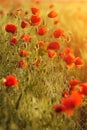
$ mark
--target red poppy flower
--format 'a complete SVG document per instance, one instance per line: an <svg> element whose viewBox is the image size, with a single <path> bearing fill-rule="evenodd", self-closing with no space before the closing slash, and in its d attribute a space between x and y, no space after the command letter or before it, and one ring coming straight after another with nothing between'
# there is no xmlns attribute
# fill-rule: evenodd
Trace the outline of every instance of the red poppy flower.
<svg viewBox="0 0 87 130"><path fill-rule="evenodd" d="M49 49L47 50L49 58L54 58L56 56L56 52L53 50Z"/></svg>
<svg viewBox="0 0 87 130"><path fill-rule="evenodd" d="M22 21L21 24L21 28L26 28L28 26L28 22L26 21Z"/></svg>
<svg viewBox="0 0 87 130"><path fill-rule="evenodd" d="M72 80L69 82L70 90L74 90L75 86L80 84L82 82L80 80L74 79L76 80Z"/></svg>
<svg viewBox="0 0 87 130"><path fill-rule="evenodd" d="M86 95L87 95L87 83L83 83L81 84L80 85L80 90L81 94Z"/></svg>
<svg viewBox="0 0 87 130"><path fill-rule="evenodd" d="M71 53L72 53L72 49L68 47L67 46L64 50L65 55L67 55Z"/></svg>
<svg viewBox="0 0 87 130"><path fill-rule="evenodd" d="M38 28L38 32L37 30L38 35L43 35L47 33L47 29L44 27Z"/></svg>
<svg viewBox="0 0 87 130"><path fill-rule="evenodd" d="M17 30L17 26L14 24L10 23L11 24L7 24L5 27L6 32L13 33L15 33Z"/></svg>
<svg viewBox="0 0 87 130"><path fill-rule="evenodd" d="M77 90L73 90L71 94L71 96L75 101L75 106L77 106L77 107L81 105L83 101L83 97L84 98L82 94Z"/></svg>
<svg viewBox="0 0 87 130"><path fill-rule="evenodd" d="M20 50L19 56L20 55L21 57L25 57L30 53L28 51L24 50Z"/></svg>
<svg viewBox="0 0 87 130"><path fill-rule="evenodd" d="M65 53L64 52L60 52L59 55L60 57L64 58L65 57Z"/></svg>
<svg viewBox="0 0 87 130"><path fill-rule="evenodd" d="M59 20L55 20L54 23L54 25L57 25L59 22Z"/></svg>
<svg viewBox="0 0 87 130"><path fill-rule="evenodd" d="M58 14L57 12L53 10L54 11L49 12L48 15L49 18L54 18L59 15Z"/></svg>
<svg viewBox="0 0 87 130"><path fill-rule="evenodd" d="M28 65L26 61L22 59L23 60L20 60L18 64L18 68L27 68Z"/></svg>
<svg viewBox="0 0 87 130"><path fill-rule="evenodd" d="M66 39L66 37L64 33L64 30L60 29L56 29L58 30L55 30L53 34L55 38L64 37L62 38Z"/></svg>
<svg viewBox="0 0 87 130"><path fill-rule="evenodd" d="M76 105L75 100L75 99L70 96L66 98L63 98L62 103L66 108L67 109L71 109L75 108Z"/></svg>
<svg viewBox="0 0 87 130"><path fill-rule="evenodd" d="M61 56L63 58L67 56L68 54L72 54L72 49L68 47L67 46L64 50L64 52L60 52L59 56Z"/></svg>
<svg viewBox="0 0 87 130"><path fill-rule="evenodd" d="M14 35L10 41L10 45L15 45L17 41L17 37L15 36Z"/></svg>
<svg viewBox="0 0 87 130"><path fill-rule="evenodd" d="M65 61L68 67L72 67L74 65L75 59L74 55L71 53L69 54L64 57L64 61Z"/></svg>
<svg viewBox="0 0 87 130"><path fill-rule="evenodd" d="M38 43L38 47L42 47L46 46L46 43L43 41L39 41Z"/></svg>
<svg viewBox="0 0 87 130"><path fill-rule="evenodd" d="M40 17L36 15L32 15L30 20L31 24L31 25L35 25L36 26L40 25L41 21L41 17Z"/></svg>
<svg viewBox="0 0 87 130"><path fill-rule="evenodd" d="M58 104L60 105L56 105L52 108L54 108L54 110L57 114L64 111L65 107L63 104Z"/></svg>
<svg viewBox="0 0 87 130"><path fill-rule="evenodd" d="M39 15L40 13L40 9L36 8L37 7L32 7L31 10L34 15Z"/></svg>
<svg viewBox="0 0 87 130"><path fill-rule="evenodd" d="M80 67L84 66L84 62L80 57L76 57L75 59L75 63L76 67L80 68Z"/></svg>
<svg viewBox="0 0 87 130"><path fill-rule="evenodd" d="M31 42L32 38L33 37L27 34L23 34L21 37L21 39L25 42Z"/></svg>
<svg viewBox="0 0 87 130"><path fill-rule="evenodd" d="M52 42L48 44L47 49L52 49L50 50L58 51L60 48L60 46L58 42Z"/></svg>
<svg viewBox="0 0 87 130"><path fill-rule="evenodd" d="M63 111L69 115L69 116L73 116L74 110L75 109L71 108L69 109L65 109L65 111Z"/></svg>
<svg viewBox="0 0 87 130"><path fill-rule="evenodd" d="M83 100L83 96L77 91L76 90L72 91L72 94L68 97L64 98L62 101L62 103L65 107L64 112L68 113L70 115L74 114L73 113L74 108L75 108L81 105Z"/></svg>
<svg viewBox="0 0 87 130"><path fill-rule="evenodd" d="M42 61L38 59L34 62L34 63L36 67L39 67L41 65Z"/></svg>
<svg viewBox="0 0 87 130"><path fill-rule="evenodd" d="M63 97L68 97L69 96L69 92L68 91L63 91L62 96Z"/></svg>
<svg viewBox="0 0 87 130"><path fill-rule="evenodd" d="M3 82L7 87L16 86L18 86L18 81L16 77L17 76L10 75L6 77Z"/></svg>

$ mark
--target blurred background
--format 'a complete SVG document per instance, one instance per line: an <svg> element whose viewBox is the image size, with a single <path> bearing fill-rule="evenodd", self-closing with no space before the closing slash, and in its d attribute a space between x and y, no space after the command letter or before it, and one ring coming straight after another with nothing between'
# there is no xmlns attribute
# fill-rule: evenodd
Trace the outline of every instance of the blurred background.
<svg viewBox="0 0 87 130"><path fill-rule="evenodd" d="M83 2L81 3L86 2L87 2L87 0L0 0L0 7L1 5L5 6L9 6L13 4L15 3L13 2L18 3L26 2L24 3L29 2L39 2L37 1L42 2L46 2L44 3L49 2Z"/></svg>

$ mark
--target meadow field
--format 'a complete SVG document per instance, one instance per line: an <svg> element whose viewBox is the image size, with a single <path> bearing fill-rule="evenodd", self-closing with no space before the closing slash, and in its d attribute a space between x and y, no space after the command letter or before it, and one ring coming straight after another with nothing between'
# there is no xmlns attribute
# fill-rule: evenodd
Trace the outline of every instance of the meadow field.
<svg viewBox="0 0 87 130"><path fill-rule="evenodd" d="M37 1L22 3L23 2L6 3L6 4L1 1L0 6L0 130L87 130L87 28L87 2L52 2L41 2Z"/></svg>

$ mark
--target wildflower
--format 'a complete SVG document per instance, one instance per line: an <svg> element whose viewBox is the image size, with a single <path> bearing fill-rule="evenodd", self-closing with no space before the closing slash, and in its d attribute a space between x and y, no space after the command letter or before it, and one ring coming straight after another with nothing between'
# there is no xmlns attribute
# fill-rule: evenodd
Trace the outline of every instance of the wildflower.
<svg viewBox="0 0 87 130"><path fill-rule="evenodd" d="M69 96L69 92L68 91L63 91L62 96L63 97L68 97Z"/></svg>
<svg viewBox="0 0 87 130"><path fill-rule="evenodd" d="M65 53L64 52L60 52L59 55L60 57L64 58L65 57Z"/></svg>
<svg viewBox="0 0 87 130"><path fill-rule="evenodd" d="M64 112L68 114L70 116L72 116L74 112L74 108L69 108L71 109L65 109L65 111Z"/></svg>
<svg viewBox="0 0 87 130"><path fill-rule="evenodd" d="M13 36L10 41L10 45L15 45L17 41L17 37L15 36Z"/></svg>
<svg viewBox="0 0 87 130"><path fill-rule="evenodd" d="M40 9L36 8L37 7L32 7L31 10L34 15L39 15L40 13Z"/></svg>
<svg viewBox="0 0 87 130"><path fill-rule="evenodd" d="M36 59L34 63L36 67L39 67L41 65L42 61L38 59L37 60Z"/></svg>
<svg viewBox="0 0 87 130"><path fill-rule="evenodd" d="M72 54L72 49L68 47L67 46L64 50L64 52L60 52L59 55L60 57L65 58L67 55Z"/></svg>
<svg viewBox="0 0 87 130"><path fill-rule="evenodd" d="M47 49L52 49L50 50L58 51L60 48L60 46L58 42L52 42L48 44Z"/></svg>
<svg viewBox="0 0 87 130"><path fill-rule="evenodd" d="M73 54L71 53L69 54L64 57L64 61L65 61L68 67L72 67L74 64L75 58Z"/></svg>
<svg viewBox="0 0 87 130"><path fill-rule="evenodd" d="M54 110L57 114L64 111L65 106L62 104L58 104L60 105L56 105L52 108L54 108Z"/></svg>
<svg viewBox="0 0 87 130"><path fill-rule="evenodd" d="M15 33L17 30L17 26L15 24L9 23L11 24L7 24L5 27L6 32L11 33Z"/></svg>
<svg viewBox="0 0 87 130"><path fill-rule="evenodd" d="M65 107L64 112L68 113L70 115L74 114L73 113L74 108L75 108L81 105L83 100L83 96L77 91L76 90L72 91L72 94L71 95L67 97L62 100L62 103Z"/></svg>
<svg viewBox="0 0 87 130"><path fill-rule="evenodd" d="M46 46L45 42L41 41L39 41L38 44L39 47L43 47Z"/></svg>
<svg viewBox="0 0 87 130"><path fill-rule="evenodd" d="M18 68L27 68L28 65L26 61L22 59L23 60L20 60L18 64Z"/></svg>
<svg viewBox="0 0 87 130"><path fill-rule="evenodd" d="M26 21L22 21L21 24L21 28L26 28L28 26L28 22Z"/></svg>
<svg viewBox="0 0 87 130"><path fill-rule="evenodd" d="M43 35L47 33L47 29L44 27L38 28L38 32L37 30L38 35Z"/></svg>
<svg viewBox="0 0 87 130"><path fill-rule="evenodd" d="M19 56L20 55L21 57L25 57L30 53L28 51L24 50L20 50Z"/></svg>
<svg viewBox="0 0 87 130"><path fill-rule="evenodd" d="M72 109L75 108L76 104L75 106L75 102L74 98L73 98L70 96L66 97L68 98L63 98L62 103L66 108L68 111L68 109Z"/></svg>
<svg viewBox="0 0 87 130"><path fill-rule="evenodd" d="M59 20L55 20L54 23L54 25L57 25L59 22Z"/></svg>
<svg viewBox="0 0 87 130"><path fill-rule="evenodd" d="M72 49L68 47L64 49L65 50L58 55L63 58L67 65L67 67L73 67L75 62L75 57L73 53L72 54Z"/></svg>
<svg viewBox="0 0 87 130"><path fill-rule="evenodd" d="M64 50L65 55L67 55L71 53L72 53L72 49L68 47L67 46Z"/></svg>
<svg viewBox="0 0 87 130"><path fill-rule="evenodd" d="M84 62L80 57L76 57L75 60L75 64L77 68L79 68L83 66L84 66Z"/></svg>
<svg viewBox="0 0 87 130"><path fill-rule="evenodd" d="M49 49L47 50L49 58L54 58L56 56L56 52L53 50Z"/></svg>
<svg viewBox="0 0 87 130"><path fill-rule="evenodd" d="M83 95L77 90L73 90L71 94L71 97L74 98L75 102L75 106L77 106L77 107L81 105L83 100Z"/></svg>
<svg viewBox="0 0 87 130"><path fill-rule="evenodd" d="M76 80L72 80L69 82L70 90L74 90L75 86L80 84L82 82L80 80L74 79Z"/></svg>
<svg viewBox="0 0 87 130"><path fill-rule="evenodd" d="M80 84L80 93L84 95L87 95L87 83L84 83Z"/></svg>
<svg viewBox="0 0 87 130"><path fill-rule="evenodd" d="M36 15L32 15L30 20L31 24L32 25L36 26L40 25L41 21L41 17L40 17Z"/></svg>
<svg viewBox="0 0 87 130"><path fill-rule="evenodd" d="M55 30L53 34L55 38L64 37L62 38L66 39L66 37L64 33L64 30L60 29L56 29L58 30Z"/></svg>
<svg viewBox="0 0 87 130"><path fill-rule="evenodd" d="M11 75L7 76L4 80L3 78L3 82L7 87L18 86L18 81L16 77L17 76Z"/></svg>
<svg viewBox="0 0 87 130"><path fill-rule="evenodd" d="M27 34L23 34L21 37L21 39L25 42L31 42L32 38L33 37Z"/></svg>
<svg viewBox="0 0 87 130"><path fill-rule="evenodd" d="M59 15L58 14L56 11L52 11L48 13L48 17L50 18L54 18Z"/></svg>

